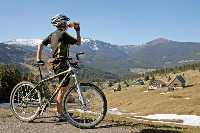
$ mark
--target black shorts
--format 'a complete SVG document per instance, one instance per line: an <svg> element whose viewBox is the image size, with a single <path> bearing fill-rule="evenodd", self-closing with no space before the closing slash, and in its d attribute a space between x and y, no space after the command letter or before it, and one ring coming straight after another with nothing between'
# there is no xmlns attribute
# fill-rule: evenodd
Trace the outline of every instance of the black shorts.
<svg viewBox="0 0 200 133"><path fill-rule="evenodd" d="M54 71L55 74L57 74L67 70L69 67L67 64L60 63L60 66L56 69ZM64 82L61 87L64 87L69 85L70 79L71 78L67 78ZM64 75L59 76L59 85L63 79L64 78L66 74L62 74Z"/></svg>

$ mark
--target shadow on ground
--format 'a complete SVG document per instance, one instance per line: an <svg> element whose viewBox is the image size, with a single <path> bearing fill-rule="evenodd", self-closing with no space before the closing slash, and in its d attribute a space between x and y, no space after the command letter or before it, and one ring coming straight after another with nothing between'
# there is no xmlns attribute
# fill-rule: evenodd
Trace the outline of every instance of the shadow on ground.
<svg viewBox="0 0 200 133"><path fill-rule="evenodd" d="M53 123L51 124L55 123L57 125L67 124L68 123L66 119L66 121L63 121L61 122L56 119L56 116L45 116L47 117L42 116L42 117L37 118L33 121L30 123Z"/></svg>
<svg viewBox="0 0 200 133"><path fill-rule="evenodd" d="M143 123L136 123L128 122L122 121L124 122L119 121L115 122L111 121L109 122L105 122L107 123L106 125L103 121L102 123L104 124L101 124L91 129L96 129L111 128L115 127L128 128L138 129L140 131L138 132L132 132L135 133L181 133L182 127L180 127L173 125L172 126L166 125L151 124ZM57 125L67 124L68 123L67 121L63 122L54 121L55 116L50 116L46 117L40 117L33 121L32 123L55 123Z"/></svg>
<svg viewBox="0 0 200 133"><path fill-rule="evenodd" d="M119 127L126 127L135 128L141 130L138 132L135 133L180 133L182 132L177 130L181 130L184 128L175 126L162 125L158 125L148 124L141 123L123 122L124 123L118 122L120 123L113 123L99 126L95 127L96 129L100 128L104 128Z"/></svg>

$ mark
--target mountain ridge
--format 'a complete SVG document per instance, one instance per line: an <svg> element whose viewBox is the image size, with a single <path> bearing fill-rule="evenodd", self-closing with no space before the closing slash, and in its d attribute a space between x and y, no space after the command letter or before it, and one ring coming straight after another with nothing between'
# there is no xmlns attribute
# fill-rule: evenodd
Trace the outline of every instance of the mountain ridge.
<svg viewBox="0 0 200 133"><path fill-rule="evenodd" d="M159 37L157 38L156 38L143 44L135 44L123 45L113 44L109 42L102 41L97 39L86 38L82 38L81 40L82 44L98 41L108 44L115 46L124 47L135 47L140 46L138 47L151 44L162 44L171 42L188 43L200 43L200 42L184 41L177 41L169 39L163 37ZM12 45L21 45L34 46L43 41L41 40L43 39L35 38L17 38L15 39L9 40L0 42L1 43Z"/></svg>
<svg viewBox="0 0 200 133"><path fill-rule="evenodd" d="M82 40L83 45L78 46L72 45L70 49L70 55L75 57L75 53L80 52L85 52L85 55L81 57L82 61L85 66L92 67L96 70L97 69L102 71L111 73L119 75L123 75L128 73L133 72L134 68L143 68L140 70L148 69L152 69L182 65L182 64L195 62L200 60L200 43L186 42L180 42L174 41L164 38L157 38L153 40L142 45L114 45L110 43L92 39L84 38ZM14 43L6 44L2 45L3 49L6 49L10 52L4 53L7 51L2 49L1 57L2 62L10 62L14 61L15 62L19 61L19 63L23 63L29 58L35 59L36 49L38 48L31 44L31 45L23 43L24 45L16 44L20 42L16 42ZM51 56L49 47L44 49L46 55ZM21 50L24 55L20 54L20 48ZM29 41L24 40L25 43ZM11 56L13 58L7 58ZM36 42L35 40L31 42Z"/></svg>

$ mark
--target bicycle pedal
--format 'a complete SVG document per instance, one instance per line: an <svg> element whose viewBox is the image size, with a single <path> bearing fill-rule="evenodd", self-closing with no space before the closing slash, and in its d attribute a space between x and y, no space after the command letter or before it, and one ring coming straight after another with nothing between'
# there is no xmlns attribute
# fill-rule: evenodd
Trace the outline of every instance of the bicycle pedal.
<svg viewBox="0 0 200 133"><path fill-rule="evenodd" d="M41 111L40 115L41 114L43 114L46 110L49 105L49 103L46 103L46 104L42 106Z"/></svg>

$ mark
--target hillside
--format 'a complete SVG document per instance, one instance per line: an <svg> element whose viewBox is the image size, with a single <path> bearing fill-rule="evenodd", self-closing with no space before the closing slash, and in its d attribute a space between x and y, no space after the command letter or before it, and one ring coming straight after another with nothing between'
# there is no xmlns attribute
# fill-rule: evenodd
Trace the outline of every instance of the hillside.
<svg viewBox="0 0 200 133"><path fill-rule="evenodd" d="M200 73L198 70L192 71L194 70L191 70L184 72L184 74L188 82L189 86L183 89L179 89L175 91L169 92L164 92L160 90L148 91L146 91L148 86L147 84L144 86L133 86L125 88L122 88L122 91L116 92L114 93L112 89L105 90L106 95L108 100L109 107L116 108L120 110L125 110L129 112L137 113L137 115L141 115L156 114L156 113L161 114L185 114L196 115L200 115L200 103L199 105L200 97L200 93L199 95L200 87ZM171 73L170 76L174 78L175 75ZM161 78L158 76L156 76L157 79ZM120 101L119 99L120 96Z"/></svg>
<svg viewBox="0 0 200 133"><path fill-rule="evenodd" d="M116 45L98 40L88 39L82 39L82 46L71 46L70 55L73 56L78 52L84 52L85 54L81 59L83 65L86 67L97 70L103 72L113 74L118 76L116 77L124 77L122 76L128 74L131 72L143 72L156 69L158 68L169 67L190 63L197 62L200 60L200 43L186 42L179 42L170 40L163 38L160 38L153 40L142 45ZM30 63L35 60L36 48L36 42L40 41L42 40L36 39L37 40L31 39L17 39L9 41L0 44L1 50L0 62L5 63L14 63L19 64ZM45 51L46 58L51 55L50 49L48 46Z"/></svg>
<svg viewBox="0 0 200 133"><path fill-rule="evenodd" d="M23 44L19 45L14 43L16 42L12 41L9 41L8 44L0 43L0 63L3 64L12 64L16 65L21 72L24 73L29 73L30 71L35 72L39 71L33 67L32 64L35 63L36 53L36 46L32 43L29 45L25 44L26 42L26 41L21 43ZM82 80L119 80L119 76L115 74L108 72L106 72L100 69L94 67L94 68L88 65L81 63L81 67L80 76ZM44 52L44 58L45 62L47 61L48 57L51 57L50 51L49 47L47 47ZM45 75L47 73L44 69L43 71ZM31 42L36 42L32 40L31 40Z"/></svg>
<svg viewBox="0 0 200 133"><path fill-rule="evenodd" d="M200 53L199 55L200 49L200 43L186 42L178 42L164 39L160 40L161 39L157 39L147 43L140 48L138 48L135 52L131 53L131 55L134 59L138 61L138 65L141 67L143 66L148 67L159 68L164 67L168 67L180 65L193 62L198 61L200 60Z"/></svg>

